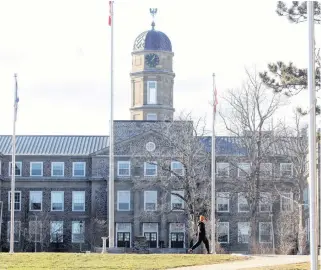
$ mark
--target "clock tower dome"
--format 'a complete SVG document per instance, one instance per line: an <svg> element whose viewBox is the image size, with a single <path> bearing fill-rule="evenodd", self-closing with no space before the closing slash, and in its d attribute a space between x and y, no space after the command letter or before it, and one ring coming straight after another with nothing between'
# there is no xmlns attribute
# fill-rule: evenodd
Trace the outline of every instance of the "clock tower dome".
<svg viewBox="0 0 321 270"><path fill-rule="evenodd" d="M173 120L173 115L174 111L173 104L173 87L175 74L173 72L173 55L171 41L163 32L155 30L154 16L156 15L157 9L150 9L150 12L153 17L152 28L151 30L141 33L136 39L134 43L132 55L132 70L130 74L131 80L131 91L132 95L130 112L131 114L131 120Z"/></svg>

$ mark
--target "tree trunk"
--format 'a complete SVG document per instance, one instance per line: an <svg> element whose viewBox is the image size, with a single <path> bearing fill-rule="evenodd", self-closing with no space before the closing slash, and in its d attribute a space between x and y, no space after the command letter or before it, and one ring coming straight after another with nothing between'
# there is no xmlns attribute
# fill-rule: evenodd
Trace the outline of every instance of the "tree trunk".
<svg viewBox="0 0 321 270"><path fill-rule="evenodd" d="M299 214L298 239L298 250L300 255L302 255L306 254L306 231L304 219L304 209L303 204L300 203L299 206Z"/></svg>
<svg viewBox="0 0 321 270"><path fill-rule="evenodd" d="M248 250L249 254L253 254L257 253L257 229L256 216L252 216L250 219L250 232L249 239Z"/></svg>

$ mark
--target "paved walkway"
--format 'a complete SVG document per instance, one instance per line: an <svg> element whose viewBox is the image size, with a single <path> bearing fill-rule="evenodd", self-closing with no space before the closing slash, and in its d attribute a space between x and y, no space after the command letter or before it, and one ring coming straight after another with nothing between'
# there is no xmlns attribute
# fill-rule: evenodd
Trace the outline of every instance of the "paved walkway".
<svg viewBox="0 0 321 270"><path fill-rule="evenodd" d="M305 255L267 255L263 256L250 256L249 260L226 263L216 264L212 265L194 266L178 268L168 269L169 270L230 270L247 269L257 267L271 266L289 264L307 262L309 261L309 256Z"/></svg>

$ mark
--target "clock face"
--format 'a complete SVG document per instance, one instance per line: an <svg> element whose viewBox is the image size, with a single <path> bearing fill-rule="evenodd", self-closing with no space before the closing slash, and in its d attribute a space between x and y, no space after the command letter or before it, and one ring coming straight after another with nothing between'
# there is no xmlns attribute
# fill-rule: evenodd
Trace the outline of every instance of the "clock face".
<svg viewBox="0 0 321 270"><path fill-rule="evenodd" d="M153 53L149 54L148 53L145 57L145 61L148 66L153 68L157 66L159 63L159 59L158 55L157 55Z"/></svg>

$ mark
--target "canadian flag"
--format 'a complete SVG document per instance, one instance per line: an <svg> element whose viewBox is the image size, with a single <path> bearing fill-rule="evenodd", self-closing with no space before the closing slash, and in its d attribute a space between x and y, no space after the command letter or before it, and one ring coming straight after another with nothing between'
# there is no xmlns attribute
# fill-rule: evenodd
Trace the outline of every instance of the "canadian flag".
<svg viewBox="0 0 321 270"><path fill-rule="evenodd" d="M109 23L108 21L109 25L110 27L112 23L112 1L109 1Z"/></svg>

